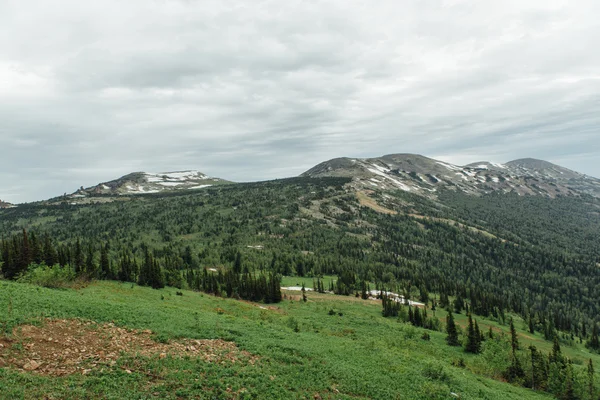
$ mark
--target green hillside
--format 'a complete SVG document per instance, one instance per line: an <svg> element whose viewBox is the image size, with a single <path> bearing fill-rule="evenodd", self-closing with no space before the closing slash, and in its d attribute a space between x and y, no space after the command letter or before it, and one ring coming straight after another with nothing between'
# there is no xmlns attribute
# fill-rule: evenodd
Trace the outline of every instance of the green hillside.
<svg viewBox="0 0 600 400"><path fill-rule="evenodd" d="M316 398L355 399L367 398L442 399L453 398L452 392L463 399L533 399L545 396L473 373L480 372L482 363L478 359L494 355L491 351L472 357L460 349L446 346L443 333L431 332L431 341L421 340L423 330L381 316L379 302L346 297L310 293L308 302L288 301L267 308L256 304L224 299L184 290L178 297L174 288L158 290L111 282L96 283L82 290L53 290L2 281L0 285L0 304L3 327L7 330L19 324L47 325L47 319L78 319L94 321L99 325L106 323L137 330L149 329L156 340L173 343L182 338L204 339L221 338L232 342L252 356L241 357L235 362L210 362L189 356L160 358L159 354L147 357L124 353L114 365L97 360L97 349L87 348L79 370L71 375L59 377L33 372L20 372L12 368L0 368L0 398L173 398L259 398L263 399ZM18 357L26 358L29 353L27 342L20 342L18 329L10 336L10 342L2 341ZM451 365L462 357L467 366L462 368ZM329 315L332 308L336 315Z"/></svg>

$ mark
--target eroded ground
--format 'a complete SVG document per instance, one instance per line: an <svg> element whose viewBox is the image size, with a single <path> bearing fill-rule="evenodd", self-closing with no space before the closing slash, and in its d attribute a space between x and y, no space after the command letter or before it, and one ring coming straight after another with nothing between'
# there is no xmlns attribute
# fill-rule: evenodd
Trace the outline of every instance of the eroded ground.
<svg viewBox="0 0 600 400"><path fill-rule="evenodd" d="M167 343L162 343L155 340L152 332L148 330L130 330L118 327L112 324L99 324L87 321L63 319L59 320L43 320L40 326L24 325L15 328L10 337L0 337L0 367L8 367L45 375L62 376L76 373L87 374L93 370L116 366L118 358L125 355L166 358L167 357L196 357L206 362L223 363L233 363L242 362L254 364L258 358L249 353L238 349L235 343L218 339L210 340L174 340Z"/></svg>

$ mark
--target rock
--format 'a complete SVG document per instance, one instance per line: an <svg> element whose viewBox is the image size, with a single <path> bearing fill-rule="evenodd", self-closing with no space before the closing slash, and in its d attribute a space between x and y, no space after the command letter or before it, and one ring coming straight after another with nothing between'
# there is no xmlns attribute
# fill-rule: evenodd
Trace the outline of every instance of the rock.
<svg viewBox="0 0 600 400"><path fill-rule="evenodd" d="M159 358L162 359L166 358L167 354L166 356L166 353L160 353Z"/></svg>
<svg viewBox="0 0 600 400"><path fill-rule="evenodd" d="M27 371L32 371L36 370L42 365L34 360L31 360L23 365L23 369Z"/></svg>

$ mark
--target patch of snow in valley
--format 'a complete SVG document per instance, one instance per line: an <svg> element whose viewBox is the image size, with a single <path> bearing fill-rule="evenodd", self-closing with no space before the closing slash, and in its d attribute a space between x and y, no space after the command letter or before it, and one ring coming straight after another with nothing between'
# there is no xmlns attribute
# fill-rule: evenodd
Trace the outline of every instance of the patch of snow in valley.
<svg viewBox="0 0 600 400"><path fill-rule="evenodd" d="M499 183L499 178L497 177L492 177L492 181L496 183Z"/></svg>
<svg viewBox="0 0 600 400"><path fill-rule="evenodd" d="M300 291L302 290L302 287L296 286L292 286L290 287L281 287L281 290ZM305 287L305 290L308 291L313 291L313 289L308 287Z"/></svg>
<svg viewBox="0 0 600 400"><path fill-rule="evenodd" d="M368 293L372 296L375 297L379 295L382 293L389 297L395 301L397 302L404 303L405 301L404 297L403 296L393 292L381 292L377 290L372 290ZM409 299L408 304L412 306L425 306L425 304L420 302L414 301Z"/></svg>
<svg viewBox="0 0 600 400"><path fill-rule="evenodd" d="M189 189L200 189L212 186L213 185L208 184L206 185L200 185L187 188Z"/></svg>

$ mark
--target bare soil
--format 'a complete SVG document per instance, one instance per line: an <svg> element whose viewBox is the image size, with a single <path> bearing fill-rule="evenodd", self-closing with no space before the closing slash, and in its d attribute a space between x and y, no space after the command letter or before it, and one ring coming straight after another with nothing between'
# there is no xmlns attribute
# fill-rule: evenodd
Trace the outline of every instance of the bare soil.
<svg viewBox="0 0 600 400"><path fill-rule="evenodd" d="M166 358L187 356L199 358L206 362L217 363L230 363L245 362L253 365L258 357L237 348L235 343L218 339L210 340L174 340L167 343L159 343L152 338L153 331L147 330L130 330L118 327L113 324L99 324L87 321L75 320L48 320L43 321L41 326L23 325L14 329L12 337L0 337L0 367L9 367L44 375L61 376L79 373L88 375L92 370L115 366L119 358L125 355Z"/></svg>

